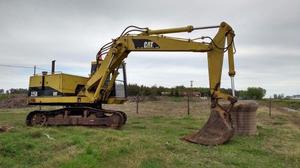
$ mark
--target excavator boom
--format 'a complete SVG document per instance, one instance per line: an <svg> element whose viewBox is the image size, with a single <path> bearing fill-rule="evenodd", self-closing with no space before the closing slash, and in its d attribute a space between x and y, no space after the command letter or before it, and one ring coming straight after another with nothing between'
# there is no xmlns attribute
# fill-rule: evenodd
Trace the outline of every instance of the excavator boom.
<svg viewBox="0 0 300 168"><path fill-rule="evenodd" d="M229 71L229 75L232 79L232 83L235 74L233 57L234 43L234 32L230 26L227 23L223 22L219 26L215 26L194 28L193 26L189 26L177 28L153 30L147 28L139 34L135 35L124 35L117 38L108 50L99 70L95 72L95 75L88 81L86 90L88 91L92 86L97 85L97 89L92 98L96 100L99 99L106 99L108 94L109 94L111 90L105 89L104 84L110 71L114 72L125 58L127 57L130 52L141 51L164 51L175 52L179 51L194 52L208 52L208 61L209 79L211 98L211 114L209 120L199 132L185 137L183 139L190 142L211 145L221 144L229 140L233 135L233 130L230 117L230 111L234 103L237 101L235 97L221 92L220 89L222 69L224 53L228 52ZM211 43L205 43L187 39L170 38L162 35L163 34L185 32L192 32L192 31L207 28L220 28L214 38L206 37L201 37L201 39L207 38L211 39ZM231 105L229 109L225 109L218 103L221 98L229 101ZM100 58L105 50L100 50L97 57ZM225 47L226 39L227 41L227 46ZM232 84L233 92L234 94L234 88Z"/></svg>

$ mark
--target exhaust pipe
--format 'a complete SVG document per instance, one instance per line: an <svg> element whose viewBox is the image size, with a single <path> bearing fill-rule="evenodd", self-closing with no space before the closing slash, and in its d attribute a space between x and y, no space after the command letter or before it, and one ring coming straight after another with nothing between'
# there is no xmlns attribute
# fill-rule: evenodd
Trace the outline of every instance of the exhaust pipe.
<svg viewBox="0 0 300 168"><path fill-rule="evenodd" d="M53 60L52 63L51 74L55 74L55 61L57 60Z"/></svg>

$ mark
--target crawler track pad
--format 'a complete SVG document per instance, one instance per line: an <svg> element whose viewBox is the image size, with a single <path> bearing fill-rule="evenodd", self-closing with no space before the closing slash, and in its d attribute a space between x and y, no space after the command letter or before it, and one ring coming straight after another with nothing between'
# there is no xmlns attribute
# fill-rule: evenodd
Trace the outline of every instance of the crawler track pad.
<svg viewBox="0 0 300 168"><path fill-rule="evenodd" d="M190 135L188 135L182 138L183 140L194 143L198 144L207 145L217 145L222 144L230 140L233 135L234 131L230 119L230 114L226 112L222 109L220 107L216 107L212 109L211 108L211 113L209 118L203 128L202 128L197 132Z"/></svg>
<svg viewBox="0 0 300 168"><path fill-rule="evenodd" d="M91 126L108 127L117 129L122 127L126 122L127 116L124 112L111 110L99 109L92 108L88 107L68 107L64 108L46 111L33 111L28 114L26 120L26 124L29 126Z"/></svg>

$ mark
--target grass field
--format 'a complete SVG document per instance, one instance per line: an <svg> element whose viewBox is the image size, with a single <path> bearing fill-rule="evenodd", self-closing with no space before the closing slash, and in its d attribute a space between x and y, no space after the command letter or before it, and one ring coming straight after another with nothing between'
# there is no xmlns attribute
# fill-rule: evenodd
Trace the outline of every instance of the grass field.
<svg viewBox="0 0 300 168"><path fill-rule="evenodd" d="M106 106L106 108L121 109L127 113L129 117L128 122L121 130L94 128L78 127L55 127L41 128L26 127L24 121L26 114L35 108L11 109L0 109L0 125L7 125L15 127L8 132L0 133L0 168L21 167L41 167L45 168L60 167L64 168L115 167L140 167L145 168L168 167L300 167L300 112L289 112L272 109L272 117L269 117L267 107L261 106L258 110L257 116L258 122L258 135L250 137L236 136L228 143L224 145L214 147L191 144L180 140L179 138L187 134L197 131L205 122L209 113L208 103L199 101L191 102L192 107L190 116L186 116L186 102L179 99L170 99L159 101L151 101L140 103L139 109L139 114L134 113L136 104L134 102L123 105Z"/></svg>
<svg viewBox="0 0 300 168"><path fill-rule="evenodd" d="M287 107L293 109L300 110L300 100L284 99L272 99L272 105L276 107L276 106L279 107ZM262 104L269 105L270 101L268 99L264 99L266 100L261 101Z"/></svg>

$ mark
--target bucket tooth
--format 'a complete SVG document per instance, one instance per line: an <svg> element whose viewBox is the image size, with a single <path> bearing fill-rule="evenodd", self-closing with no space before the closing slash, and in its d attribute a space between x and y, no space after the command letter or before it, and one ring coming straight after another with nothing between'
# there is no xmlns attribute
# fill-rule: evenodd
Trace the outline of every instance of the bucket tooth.
<svg viewBox="0 0 300 168"><path fill-rule="evenodd" d="M202 128L197 132L190 135L188 135L182 138L182 139L193 143L205 145L217 145L222 144L230 140L234 133L234 129L233 129L231 121L230 114L219 107L218 106L216 107L211 109L211 113L209 118L203 128Z"/></svg>

